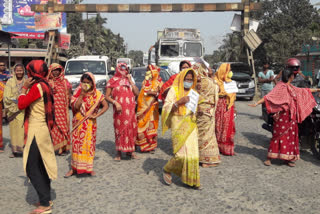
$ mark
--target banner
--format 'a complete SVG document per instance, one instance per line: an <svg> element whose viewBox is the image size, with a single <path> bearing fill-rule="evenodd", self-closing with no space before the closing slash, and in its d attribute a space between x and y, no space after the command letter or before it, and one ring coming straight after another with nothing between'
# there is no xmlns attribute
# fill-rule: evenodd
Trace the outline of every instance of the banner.
<svg viewBox="0 0 320 214"><path fill-rule="evenodd" d="M35 14L34 18L35 20L35 30L38 31L59 30L62 26L62 24L61 19L62 21L61 13L53 13L51 14L47 13L45 14Z"/></svg>
<svg viewBox="0 0 320 214"><path fill-rule="evenodd" d="M62 47L60 48L68 50L70 46L71 36L71 34L64 34L60 33L59 38L59 47Z"/></svg>
<svg viewBox="0 0 320 214"><path fill-rule="evenodd" d="M0 21L2 24L2 30L19 35L15 38L44 39L44 30L36 31L35 20L35 15L40 14L44 15L48 13L36 13L31 10L31 4L47 4L47 0L0 0ZM60 32L66 32L66 13L60 13L61 21L61 27ZM57 0L58 4L65 4L67 0Z"/></svg>

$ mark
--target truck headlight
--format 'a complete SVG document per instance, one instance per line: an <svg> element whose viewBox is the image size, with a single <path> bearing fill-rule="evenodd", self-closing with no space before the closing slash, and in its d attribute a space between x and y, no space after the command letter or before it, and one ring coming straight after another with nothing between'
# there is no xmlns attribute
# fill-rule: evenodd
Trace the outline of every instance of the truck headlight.
<svg viewBox="0 0 320 214"><path fill-rule="evenodd" d="M252 80L249 82L249 86L247 87L251 88L254 88L255 86L254 80Z"/></svg>
<svg viewBox="0 0 320 214"><path fill-rule="evenodd" d="M96 87L99 88L105 88L106 86L106 80L104 79L100 80L99 79L96 83Z"/></svg>

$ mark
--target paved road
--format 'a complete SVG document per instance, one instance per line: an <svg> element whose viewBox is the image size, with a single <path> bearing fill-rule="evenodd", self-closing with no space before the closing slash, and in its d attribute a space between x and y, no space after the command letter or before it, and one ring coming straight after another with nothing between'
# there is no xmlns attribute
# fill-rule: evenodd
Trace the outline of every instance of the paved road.
<svg viewBox="0 0 320 214"><path fill-rule="evenodd" d="M319 213L320 201L320 176L320 162L314 159L309 152L302 152L302 158L295 168L290 168L279 161L270 167L265 167L262 162L266 156L269 139L272 135L261 129L260 108L254 109L247 107L247 101L238 101L236 104L238 115L236 122L236 149L237 156L231 157L222 156L222 165L215 168L201 169L201 183L204 189L199 191L186 187L176 177L172 186L163 185L161 175L162 168L170 157L172 152L170 137L170 132L159 138L159 147L154 154L140 154L141 160L124 160L118 163L112 160L115 154L114 138L112 120L112 109L99 119L95 168L98 177L80 176L66 179L62 176L67 172L71 156L63 157L57 157L59 172L59 178L52 183L54 203L54 213L77 213L81 214L110 213L128 213L132 214L155 213L275 213ZM9 159L10 149L7 145L4 153L0 155L0 202L1 214L26 213L34 208L31 204L38 200L34 190L27 180L23 171L21 158ZM9 131L7 125L3 128L5 145L9 144Z"/></svg>

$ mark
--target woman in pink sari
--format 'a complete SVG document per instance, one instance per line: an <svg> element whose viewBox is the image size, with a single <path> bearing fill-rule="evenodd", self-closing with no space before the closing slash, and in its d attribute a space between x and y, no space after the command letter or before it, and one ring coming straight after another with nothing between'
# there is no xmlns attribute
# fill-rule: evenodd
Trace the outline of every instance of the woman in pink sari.
<svg viewBox="0 0 320 214"><path fill-rule="evenodd" d="M115 141L117 154L114 160L119 161L121 160L121 152L126 152L128 157L129 156L132 158L137 158L134 153L135 149L135 143L137 136L137 123L135 111L135 97L139 95L139 90L133 81L131 76L128 71L127 65L124 63L119 63L116 69L116 73L113 78L109 80L106 89L106 100L113 104L113 109L114 113L113 115L114 121Z"/></svg>
<svg viewBox="0 0 320 214"><path fill-rule="evenodd" d="M300 159L299 150L299 144L298 123L302 123L305 118L312 112L313 108L316 104L311 92L315 92L320 91L320 89L298 88L292 85L291 84L300 69L300 62L296 59L292 58L288 60L288 68L282 72L282 81L277 84L271 92L270 92L255 104L251 104L248 106L255 107L260 104L266 103L267 112L274 114L273 118L274 120L273 127L273 134L268 151L267 160L263 163L267 166L271 166L271 159L283 159L291 167L295 167L295 161Z"/></svg>

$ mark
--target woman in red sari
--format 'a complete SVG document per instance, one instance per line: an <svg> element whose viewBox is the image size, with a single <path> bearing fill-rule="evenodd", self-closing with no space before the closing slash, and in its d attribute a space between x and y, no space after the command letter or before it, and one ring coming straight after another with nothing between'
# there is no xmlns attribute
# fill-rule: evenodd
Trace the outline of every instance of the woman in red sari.
<svg viewBox="0 0 320 214"><path fill-rule="evenodd" d="M288 59L289 66L282 73L282 81L277 84L271 92L270 92L255 104L251 104L248 106L255 107L260 104L266 103L267 112L274 114L273 119L274 119L273 126L273 134L268 151L267 160L263 163L267 166L271 166L271 159L283 159L289 166L294 167L295 165L295 161L300 158L299 151L299 144L298 123L302 123L305 118L312 112L313 108L316 104L311 92L318 92L320 89L298 88L292 85L291 84L300 69L300 61L294 58ZM296 62L298 65L290 66L291 62Z"/></svg>
<svg viewBox="0 0 320 214"><path fill-rule="evenodd" d="M135 143L137 136L137 122L135 112L135 97L139 95L139 90L133 81L131 76L128 71L127 65L124 63L119 63L116 69L116 73L113 78L108 81L106 89L106 97L107 101L113 104L113 112L115 137L115 141L117 154L114 160L119 161L121 160L121 152L126 152L128 157L129 156L132 158L137 158L134 152L135 150Z"/></svg>
<svg viewBox="0 0 320 214"><path fill-rule="evenodd" d="M100 91L96 89L95 79L93 73L87 72L81 76L81 82L80 86L76 89L73 96L71 100L71 104L73 113L72 126L73 126L72 133L72 147L71 168L64 177L67 178L75 174L82 174L86 173L94 176L93 165L94 160L96 143L97 123L96 119L108 110L108 104L104 98L104 95ZM100 105L104 106L99 110Z"/></svg>
<svg viewBox="0 0 320 214"><path fill-rule="evenodd" d="M230 64L225 63L220 66L218 71L215 74L215 80L219 87L219 100L216 109L215 116L216 126L215 131L220 153L224 155L230 155L230 156L234 155L234 144L235 126L234 115L235 109L234 105L236 97L236 93L228 93L225 91L224 84L225 83L231 82L232 73L231 69Z"/></svg>
<svg viewBox="0 0 320 214"><path fill-rule="evenodd" d="M64 74L64 70L62 66L56 63L52 63L49 68L49 83L53 90L54 98L55 115L55 119L56 125L51 132L52 139L55 151L58 150L58 155L65 155L69 151L70 143L70 129L69 110L69 106L71 95L71 86L67 79L65 79Z"/></svg>

